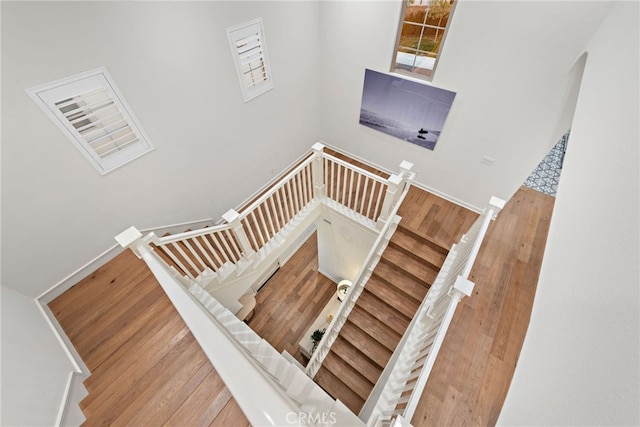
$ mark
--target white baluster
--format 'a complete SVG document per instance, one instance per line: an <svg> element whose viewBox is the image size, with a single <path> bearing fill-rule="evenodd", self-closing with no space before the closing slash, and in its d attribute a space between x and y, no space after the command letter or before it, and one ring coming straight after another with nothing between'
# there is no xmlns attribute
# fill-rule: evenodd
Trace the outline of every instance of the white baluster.
<svg viewBox="0 0 640 427"><path fill-rule="evenodd" d="M387 221L390 213L401 194L402 190L403 180L400 176L393 174L387 179L387 189L379 216L375 227L380 230Z"/></svg>

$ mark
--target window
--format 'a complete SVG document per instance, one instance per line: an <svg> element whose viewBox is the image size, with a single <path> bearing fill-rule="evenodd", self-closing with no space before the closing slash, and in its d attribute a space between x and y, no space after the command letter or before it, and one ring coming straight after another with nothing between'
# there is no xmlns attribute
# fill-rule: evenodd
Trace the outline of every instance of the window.
<svg viewBox="0 0 640 427"><path fill-rule="evenodd" d="M402 14L392 71L408 74L419 78L431 80L447 26L453 8L454 0L409 0L405 3Z"/></svg>
<svg viewBox="0 0 640 427"><path fill-rule="evenodd" d="M101 174L105 174L152 150L153 146L144 133L104 67L27 90L29 94Z"/></svg>
<svg viewBox="0 0 640 427"><path fill-rule="evenodd" d="M227 33L236 67L245 102L246 102L271 89L273 86L267 54L266 44L261 17L247 23L227 29Z"/></svg>

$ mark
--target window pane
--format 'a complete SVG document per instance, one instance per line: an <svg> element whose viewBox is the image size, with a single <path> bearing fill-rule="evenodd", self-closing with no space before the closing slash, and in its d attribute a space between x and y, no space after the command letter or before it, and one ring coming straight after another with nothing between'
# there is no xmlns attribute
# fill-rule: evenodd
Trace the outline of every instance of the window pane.
<svg viewBox="0 0 640 427"><path fill-rule="evenodd" d="M407 5L404 20L406 22L412 22L421 24L425 24L425 17L427 9L427 5Z"/></svg>
<svg viewBox="0 0 640 427"><path fill-rule="evenodd" d="M453 0L409 0L405 8L404 15L401 22L401 29L397 47L395 69L406 71L424 76L430 76L435 63L449 18Z"/></svg>
<svg viewBox="0 0 640 427"><path fill-rule="evenodd" d="M396 69L405 71L423 76L430 77L435 61L435 57L427 56L416 53L398 52L396 58Z"/></svg>

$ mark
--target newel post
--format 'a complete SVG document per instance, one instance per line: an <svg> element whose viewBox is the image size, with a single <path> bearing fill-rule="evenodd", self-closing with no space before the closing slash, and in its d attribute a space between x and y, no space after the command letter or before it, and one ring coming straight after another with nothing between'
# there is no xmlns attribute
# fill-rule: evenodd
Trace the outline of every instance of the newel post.
<svg viewBox="0 0 640 427"><path fill-rule="evenodd" d="M244 257L248 258L255 253L255 252L251 245L247 235L243 227L240 219L240 215L236 210L231 209L221 216L231 227L232 231L238 242L241 250Z"/></svg>
<svg viewBox="0 0 640 427"><path fill-rule="evenodd" d="M326 195L326 185L324 181L324 163L322 155L325 145L318 142L313 145L312 148L315 157L312 164L312 176L314 192L314 197L323 199Z"/></svg>
<svg viewBox="0 0 640 427"><path fill-rule="evenodd" d="M461 299L465 296L469 297L472 293L475 286L475 283L469 280L461 275L457 276L451 291L458 296L459 299Z"/></svg>
<svg viewBox="0 0 640 427"><path fill-rule="evenodd" d="M486 209L485 207L485 212L490 211L492 211L492 215L491 220L495 220L498 214L504 207L506 202L504 200L494 196L492 196L489 201L489 205Z"/></svg>
<svg viewBox="0 0 640 427"><path fill-rule="evenodd" d="M380 214L375 227L380 230L389 219L391 212L398 201L407 182L411 182L415 174L411 171L414 165L410 162L406 161L402 161L399 167L400 171L398 175L392 174L387 181L387 189Z"/></svg>
<svg viewBox="0 0 640 427"><path fill-rule="evenodd" d="M147 244L142 237L142 233L134 226L132 226L127 229L116 236L115 235L115 240L119 243L121 247L131 249L138 258L142 258L144 253L149 253L150 249Z"/></svg>
<svg viewBox="0 0 640 427"><path fill-rule="evenodd" d="M381 210L376 225L376 229L380 230L387 221L395 204L398 200L401 194L403 187L403 179L401 176L393 174L387 179L387 188Z"/></svg>
<svg viewBox="0 0 640 427"><path fill-rule="evenodd" d="M406 161L403 160L400 164L399 169L400 167L400 174L399 174L403 179L407 181L411 181L415 175L416 174L410 171L413 169L414 164L410 162Z"/></svg>

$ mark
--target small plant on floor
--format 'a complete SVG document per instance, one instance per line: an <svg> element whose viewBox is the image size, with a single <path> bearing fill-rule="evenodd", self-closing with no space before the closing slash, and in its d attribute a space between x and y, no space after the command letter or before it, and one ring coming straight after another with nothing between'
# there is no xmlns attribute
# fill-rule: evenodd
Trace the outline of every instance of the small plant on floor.
<svg viewBox="0 0 640 427"><path fill-rule="evenodd" d="M319 342L321 341L326 330L326 329L322 328L324 329L317 329L312 333L311 338L313 344L311 352L313 353L317 347Z"/></svg>

